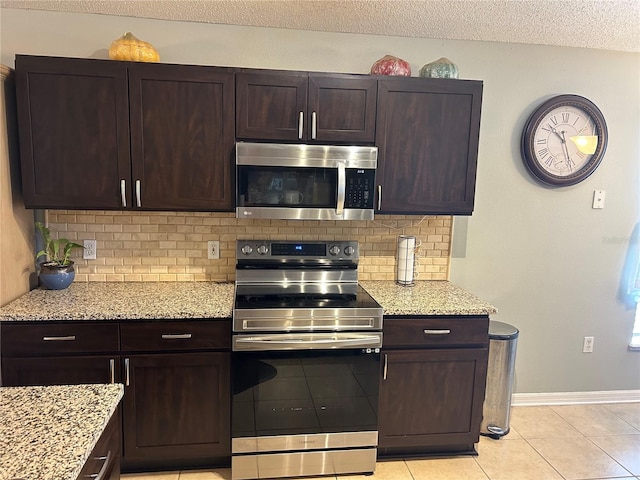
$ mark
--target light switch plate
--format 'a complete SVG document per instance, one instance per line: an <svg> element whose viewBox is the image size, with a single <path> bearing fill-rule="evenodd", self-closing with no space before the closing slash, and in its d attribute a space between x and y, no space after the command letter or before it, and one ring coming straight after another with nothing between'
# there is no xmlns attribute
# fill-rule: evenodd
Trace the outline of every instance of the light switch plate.
<svg viewBox="0 0 640 480"><path fill-rule="evenodd" d="M606 192L605 190L595 190L594 192L592 208L595 209L602 209L604 208Z"/></svg>

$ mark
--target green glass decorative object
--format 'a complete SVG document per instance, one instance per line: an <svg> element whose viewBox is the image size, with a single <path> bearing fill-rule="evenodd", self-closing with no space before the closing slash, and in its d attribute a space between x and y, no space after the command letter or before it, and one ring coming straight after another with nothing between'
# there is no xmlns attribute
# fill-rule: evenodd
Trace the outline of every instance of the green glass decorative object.
<svg viewBox="0 0 640 480"><path fill-rule="evenodd" d="M448 59L443 57L433 62L427 64L422 67L419 72L419 77L432 78L447 78L458 79L458 67Z"/></svg>

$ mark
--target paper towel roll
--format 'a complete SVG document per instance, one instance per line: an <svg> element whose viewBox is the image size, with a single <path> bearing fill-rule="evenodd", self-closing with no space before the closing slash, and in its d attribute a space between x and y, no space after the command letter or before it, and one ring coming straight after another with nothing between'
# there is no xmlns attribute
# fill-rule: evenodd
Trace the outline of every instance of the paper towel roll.
<svg viewBox="0 0 640 480"><path fill-rule="evenodd" d="M414 252L416 244L416 238L412 236L408 236L400 235L398 239L397 266L397 275L396 280L398 284L406 286L414 284Z"/></svg>

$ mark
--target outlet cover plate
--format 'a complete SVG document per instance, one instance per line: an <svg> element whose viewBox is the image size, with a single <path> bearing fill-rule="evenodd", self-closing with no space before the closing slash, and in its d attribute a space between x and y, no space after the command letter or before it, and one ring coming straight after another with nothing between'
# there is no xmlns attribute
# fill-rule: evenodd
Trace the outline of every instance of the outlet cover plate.
<svg viewBox="0 0 640 480"><path fill-rule="evenodd" d="M83 253L83 259L96 259L97 257L97 249L96 245L97 241L95 240L84 240L83 244L84 248Z"/></svg>
<svg viewBox="0 0 640 480"><path fill-rule="evenodd" d="M219 241L212 240L207 242L207 258L210 259L218 259L220 258L219 245Z"/></svg>

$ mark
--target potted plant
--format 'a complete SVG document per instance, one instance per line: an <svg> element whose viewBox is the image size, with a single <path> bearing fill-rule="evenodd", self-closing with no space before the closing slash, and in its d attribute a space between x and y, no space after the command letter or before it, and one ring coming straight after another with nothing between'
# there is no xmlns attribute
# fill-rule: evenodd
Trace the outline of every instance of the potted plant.
<svg viewBox="0 0 640 480"><path fill-rule="evenodd" d="M70 258L71 251L75 248L83 248L83 246L63 238L59 239L52 239L50 231L47 227L40 222L36 222L36 227L42 238L43 242L43 249L37 252L36 257L36 262L42 256L47 257L44 262L39 263L40 269L39 278L42 285L47 288L58 290L67 288L72 282L75 276L75 272L73 267L74 263Z"/></svg>

